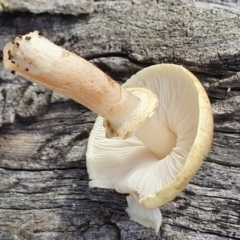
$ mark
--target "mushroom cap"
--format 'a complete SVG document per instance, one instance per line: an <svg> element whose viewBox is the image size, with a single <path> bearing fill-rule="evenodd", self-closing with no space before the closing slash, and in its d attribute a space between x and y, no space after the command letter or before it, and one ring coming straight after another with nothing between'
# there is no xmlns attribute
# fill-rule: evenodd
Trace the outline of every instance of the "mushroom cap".
<svg viewBox="0 0 240 240"><path fill-rule="evenodd" d="M87 165L89 176L91 180L89 185L92 187L112 188L121 193L128 193L137 195L142 206L151 209L157 208L165 204L175 198L186 186L195 174L201 165L204 158L210 150L213 132L213 121L210 102L204 88L195 76L182 66L171 64L159 64L143 69L129 79L124 85L124 87L144 87L151 90L158 95L159 103L155 115L164 127L176 135L176 144L168 155L160 159L152 152L139 140L135 136L122 140L113 138L109 139L105 137L105 131L102 117L98 117L89 138L87 154ZM162 143L165 136L163 135L158 137ZM134 221L143 222L137 220L138 216L133 216ZM146 139L152 137L146 135ZM158 148L164 148L163 144Z"/></svg>

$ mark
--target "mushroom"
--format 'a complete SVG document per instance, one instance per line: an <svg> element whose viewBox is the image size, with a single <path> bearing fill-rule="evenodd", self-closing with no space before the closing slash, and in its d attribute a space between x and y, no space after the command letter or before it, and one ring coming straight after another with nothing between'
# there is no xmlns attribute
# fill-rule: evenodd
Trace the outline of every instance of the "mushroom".
<svg viewBox="0 0 240 240"><path fill-rule="evenodd" d="M128 206L127 211L131 219L147 227L154 228L157 233L163 221L159 207L174 199L186 186L198 170L211 145L213 130L213 120L209 100L205 91L201 84L193 74L183 67L172 64L159 64L144 69L132 76L122 87L105 74L85 60L53 44L36 31L23 36L16 37L12 43L8 43L4 49L4 66L29 79L61 93L79 102L100 115L97 119L89 138L87 154L87 166L90 179L90 187L111 188L121 193L130 193L127 198Z"/></svg>
<svg viewBox="0 0 240 240"><path fill-rule="evenodd" d="M145 121L141 126L141 131L136 130L135 136L123 140L115 139L109 139L105 136L102 117L98 117L89 139L87 155L87 165L89 174L91 187L112 188L121 193L129 193L127 211L133 220L145 226L154 228L158 232L161 225L162 219L159 207L174 199L186 186L195 174L201 165L204 158L210 150L213 132L213 121L210 103L204 88L195 76L182 66L171 64L159 64L143 69L133 76L123 85L125 88L134 87L143 87L151 90L157 94L159 102L158 106L150 121ZM151 151L147 146L154 144L154 151ZM144 141L141 139L145 137Z"/></svg>

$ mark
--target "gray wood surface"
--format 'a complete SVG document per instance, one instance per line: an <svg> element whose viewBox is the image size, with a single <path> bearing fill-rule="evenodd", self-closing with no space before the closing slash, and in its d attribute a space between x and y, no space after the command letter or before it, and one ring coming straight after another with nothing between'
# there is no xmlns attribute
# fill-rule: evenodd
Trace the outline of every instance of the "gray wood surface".
<svg viewBox="0 0 240 240"><path fill-rule="evenodd" d="M54 239L83 240L99 239L104 240L125 239L240 239L240 10L238 1L152 1L144 0L124 1L5 1L0 1L0 50L13 36L35 29L41 29L45 36L57 44L90 60L108 74L122 83L137 71L152 64L164 62L182 64L190 70L200 79L208 93L211 100L215 124L213 145L210 153L198 173L184 191L173 201L162 207L164 222L158 236L153 230L145 228L134 222L130 221L125 210L127 206L125 196L108 189L89 189L85 158L88 137L95 120L96 116L84 107L60 95L25 80L6 71L0 62L0 240L50 240ZM90 4L88 10L80 11L86 3ZM29 3L23 7L23 2Z"/></svg>

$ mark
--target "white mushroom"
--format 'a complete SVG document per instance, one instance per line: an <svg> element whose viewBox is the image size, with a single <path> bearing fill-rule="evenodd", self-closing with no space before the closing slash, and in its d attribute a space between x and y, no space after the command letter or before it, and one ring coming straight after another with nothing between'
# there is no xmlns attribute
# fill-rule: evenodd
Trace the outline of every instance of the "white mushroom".
<svg viewBox="0 0 240 240"><path fill-rule="evenodd" d="M51 89L59 92L81 103L103 117L98 117L89 139L87 155L87 165L92 187L112 188L121 193L130 193L127 199L129 206L127 210L131 218L145 226L154 228L158 233L162 220L161 213L159 207L170 201L182 191L197 171L210 148L212 137L213 125L211 107L206 93L199 81L187 70L183 67L171 64L156 65L142 70L127 81L122 87L101 71L85 60L57 46L41 36L37 30L24 36L17 36L12 43L8 43L4 49L4 66L22 75Z"/></svg>
<svg viewBox="0 0 240 240"><path fill-rule="evenodd" d="M206 92L196 77L183 67L171 64L162 64L149 67L142 70L128 80L123 87L143 87L151 90L157 94L159 99L159 104L157 109L150 121L145 121L140 127L141 131L136 130L135 137L123 140L106 138L102 118L98 117L89 139L87 155L87 165L90 179L92 179L89 186L93 187L112 188L121 193L129 193L130 195L127 199L129 206L127 211L132 219L148 227L152 227L158 232L161 222L161 214L158 208L170 201L174 198L183 190L199 168L211 145L213 130L213 121L211 107ZM153 145L152 149L147 148L151 143ZM141 134L140 142L138 138Z"/></svg>

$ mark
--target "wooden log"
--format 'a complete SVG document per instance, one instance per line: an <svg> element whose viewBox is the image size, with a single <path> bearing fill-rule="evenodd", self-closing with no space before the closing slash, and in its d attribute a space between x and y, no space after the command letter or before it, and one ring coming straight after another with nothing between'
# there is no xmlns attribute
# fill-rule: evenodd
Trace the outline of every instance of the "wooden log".
<svg viewBox="0 0 240 240"><path fill-rule="evenodd" d="M201 80L211 99L215 123L215 131L212 149L198 173L185 190L173 201L161 208L165 220L158 236L153 230L145 228L129 219L125 210L127 206L125 196L108 189L89 189L85 158L88 137L95 120L96 116L84 107L64 97L9 73L0 63L0 240L22 239L47 240L56 239L125 239L240 239L240 79L240 20L239 16L240 10L237 3L215 4L220 1L171 2L167 1L94 1L93 5L94 11L90 14L81 14L76 11L52 15L46 6L42 7L35 1L23 9L18 1L8 1L8 7L5 0L1 2L0 23L0 50L13 36L35 29L43 30L45 36L57 44L84 57L94 63L113 78L123 82L136 72L144 67L157 63L165 62L183 65L190 70ZM42 14L35 14L37 8Z"/></svg>

